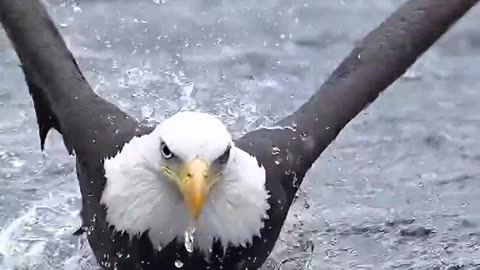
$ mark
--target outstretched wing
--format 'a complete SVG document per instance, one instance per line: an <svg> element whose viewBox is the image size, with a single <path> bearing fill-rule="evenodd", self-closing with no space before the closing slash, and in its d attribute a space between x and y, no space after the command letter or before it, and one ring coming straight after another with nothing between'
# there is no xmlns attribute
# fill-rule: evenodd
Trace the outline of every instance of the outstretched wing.
<svg viewBox="0 0 480 270"><path fill-rule="evenodd" d="M41 2L37 0L0 0L0 20L20 60L21 64L30 93L33 99L38 123L42 150L48 132L51 128L55 128L62 134L66 148L70 153L74 152L79 156L88 156L88 158L102 158L106 155L113 155L135 134L140 132L138 123L114 105L95 94L84 77L75 60Z"/></svg>
<svg viewBox="0 0 480 270"><path fill-rule="evenodd" d="M269 181L282 181L287 197L291 201L306 173L315 161L346 125L352 119L379 96L379 94L404 73L416 60L424 52L463 15L479 1L475 0L455 1L445 0L411 0L403 5L380 25L359 42L349 55L336 69L329 78L307 102L292 114L276 123L277 128L256 130L247 134L237 142L242 148L258 157L267 169Z"/></svg>

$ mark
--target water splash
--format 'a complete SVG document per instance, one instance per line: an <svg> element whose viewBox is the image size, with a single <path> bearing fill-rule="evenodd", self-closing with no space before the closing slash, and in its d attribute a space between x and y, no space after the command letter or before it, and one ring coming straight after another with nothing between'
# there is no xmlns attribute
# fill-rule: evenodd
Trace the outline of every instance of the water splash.
<svg viewBox="0 0 480 270"><path fill-rule="evenodd" d="M175 267L180 268L184 267L183 266L183 262L179 261L181 260L176 260L174 264L175 264Z"/></svg>
<svg viewBox="0 0 480 270"><path fill-rule="evenodd" d="M291 174L293 175L292 184L293 187L297 187L299 186L299 182L296 173L292 171Z"/></svg>
<svg viewBox="0 0 480 270"><path fill-rule="evenodd" d="M281 126L281 125L263 126L263 125L259 127L267 130L278 130L287 129L292 131L296 131L297 130L297 126L294 122L292 125Z"/></svg>
<svg viewBox="0 0 480 270"><path fill-rule="evenodd" d="M185 237L185 241L184 243L186 250L190 253L192 253L194 248L194 233L196 228L193 226L189 226L185 232L184 239Z"/></svg>
<svg viewBox="0 0 480 270"><path fill-rule="evenodd" d="M0 227L0 269L34 269L35 267L44 263L45 257L50 256L56 256L57 259L48 262L55 268L59 268L63 265L67 269L79 269L78 267L67 268L76 263L77 267L81 258L87 257L82 250L76 248L74 237L70 237L73 230L79 226L78 212L73 209L77 207L68 196L72 196L66 191L64 195L52 194L52 197L43 200L35 201L33 206L28 208L17 217L3 227ZM60 250L67 251L63 255ZM56 224L61 224L60 220L64 223L60 226ZM40 236L42 235L50 235L50 237ZM59 243L62 247L57 247Z"/></svg>

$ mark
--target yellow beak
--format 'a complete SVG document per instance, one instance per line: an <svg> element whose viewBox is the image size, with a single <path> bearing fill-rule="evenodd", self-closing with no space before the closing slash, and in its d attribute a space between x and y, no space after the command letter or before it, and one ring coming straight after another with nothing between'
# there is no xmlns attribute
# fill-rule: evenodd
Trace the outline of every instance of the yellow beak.
<svg viewBox="0 0 480 270"><path fill-rule="evenodd" d="M209 188L208 186L209 166L206 161L196 158L185 164L181 171L181 177L179 185L184 198L186 204L190 211L191 216L193 220L197 220L202 210L204 204L208 195Z"/></svg>

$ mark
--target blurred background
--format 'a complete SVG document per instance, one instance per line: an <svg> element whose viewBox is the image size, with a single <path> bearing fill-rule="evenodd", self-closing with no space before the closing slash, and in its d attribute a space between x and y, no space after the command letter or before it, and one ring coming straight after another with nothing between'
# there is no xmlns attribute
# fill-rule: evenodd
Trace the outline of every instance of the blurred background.
<svg viewBox="0 0 480 270"><path fill-rule="evenodd" d="M479 95L480 31L478 27L480 7L476 6L373 104L349 124L308 173L300 192L307 195L296 204L279 242L285 259L313 246L311 262L302 255L302 263L310 269L480 269L480 142L480 100ZM97 93L139 119L157 122L183 108L211 112L224 120L235 135L266 125L292 112L308 99L359 40L405 1L401 0L342 0L331 1L297 0L228 1L222 0L47 0L45 4L91 85ZM79 226L80 195L74 168L74 158L68 155L58 134L50 132L45 152L40 152L38 132L32 103L16 56L2 29L0 35L0 270L27 269L98 269L85 240L71 235Z"/></svg>

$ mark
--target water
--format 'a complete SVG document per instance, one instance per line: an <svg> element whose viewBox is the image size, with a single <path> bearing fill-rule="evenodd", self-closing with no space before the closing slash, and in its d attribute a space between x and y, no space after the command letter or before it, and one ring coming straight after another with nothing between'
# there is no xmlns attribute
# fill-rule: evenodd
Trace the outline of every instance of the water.
<svg viewBox="0 0 480 270"><path fill-rule="evenodd" d="M281 269L301 269L310 262L311 269L477 269L480 265L479 159L480 109L478 65L480 58L479 10L478 6L369 108L350 123L309 172L272 257L277 263L293 257ZM176 1L50 1L48 8L57 23L64 25L60 29L95 91L137 118L159 121L183 108L191 108L217 114L227 123L236 136L260 126L267 126L296 109L305 101L348 53L356 41L379 23L403 1L350 0L344 1L285 0L237 1L182 0ZM81 202L74 167L74 159L68 156L58 135L52 132L49 136L45 153L40 152L33 107L15 56L5 36L0 34L0 270L99 269L85 240L71 235L80 225L78 214ZM314 245L312 256L306 255Z"/></svg>
<svg viewBox="0 0 480 270"><path fill-rule="evenodd" d="M184 237L184 245L186 250L190 253L192 253L194 249L194 237L195 227L193 226L189 226L185 232Z"/></svg>
<svg viewBox="0 0 480 270"><path fill-rule="evenodd" d="M183 262L179 261L178 259L176 262L175 260L175 266L178 268L182 268L183 266Z"/></svg>

